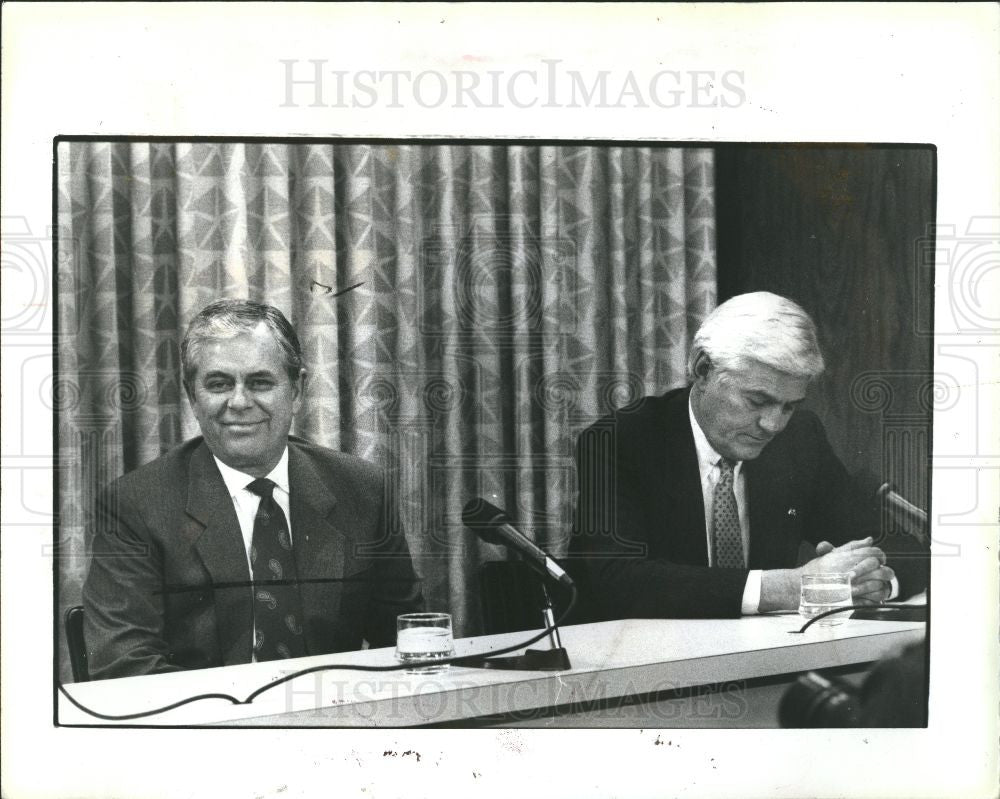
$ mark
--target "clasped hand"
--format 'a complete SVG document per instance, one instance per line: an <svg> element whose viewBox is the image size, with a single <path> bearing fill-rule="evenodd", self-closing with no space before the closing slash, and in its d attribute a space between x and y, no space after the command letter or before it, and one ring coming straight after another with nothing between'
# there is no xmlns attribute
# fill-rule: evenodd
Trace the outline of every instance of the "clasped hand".
<svg viewBox="0 0 1000 799"><path fill-rule="evenodd" d="M892 581L895 576L893 569L887 566L885 553L874 545L871 536L861 540L852 541L837 547L825 541L819 543L816 548L817 556L801 567L802 574L849 573L851 577L853 599L856 604L877 604L889 598L892 591Z"/></svg>

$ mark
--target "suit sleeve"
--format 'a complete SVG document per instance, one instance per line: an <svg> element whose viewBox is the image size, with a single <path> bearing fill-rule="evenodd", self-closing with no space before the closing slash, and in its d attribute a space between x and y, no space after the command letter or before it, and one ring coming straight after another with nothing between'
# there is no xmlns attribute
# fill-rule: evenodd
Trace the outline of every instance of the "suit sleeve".
<svg viewBox="0 0 1000 799"><path fill-rule="evenodd" d="M615 441L592 428L581 433L576 450L578 497L567 566L580 586L581 619L594 620L625 618L710 618L739 617L748 571L686 564L655 555L654 542L657 536L696 537L704 542L704 528L680 529L677 518L654 518L646 494L652 488L639 467L634 448L650 445L636 440Z"/></svg>
<svg viewBox="0 0 1000 799"><path fill-rule="evenodd" d="M874 544L886 553L888 565L894 569L899 585L901 599L925 589L929 581L929 549L904 531L896 531L888 518L883 518L879 502L871 492L864 492L858 481L852 478L831 447L822 425L815 416L811 416L813 449L818 465L818 472L813 481L815 490L810 523L803 535L814 544L825 540L837 545L871 536Z"/></svg>
<svg viewBox="0 0 1000 799"><path fill-rule="evenodd" d="M414 570L409 549L395 502L389 495L383 479L382 484L383 500L380 504L380 536L377 550L372 553L375 571L375 578L364 627L364 637L372 648L392 646L396 643L396 619L399 614L423 611L424 605L420 580Z"/></svg>
<svg viewBox="0 0 1000 799"><path fill-rule="evenodd" d="M162 552L149 534L139 514L118 485L114 484L103 492L97 500L93 524L89 571L83 587L84 631L91 679L123 677L180 670L168 662L168 646L164 639L164 611L162 589Z"/></svg>

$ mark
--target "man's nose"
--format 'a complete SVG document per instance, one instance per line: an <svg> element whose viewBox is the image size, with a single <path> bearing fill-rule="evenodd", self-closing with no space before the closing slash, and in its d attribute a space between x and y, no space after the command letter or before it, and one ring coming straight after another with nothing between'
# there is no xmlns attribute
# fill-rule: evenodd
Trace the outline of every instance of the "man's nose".
<svg viewBox="0 0 1000 799"><path fill-rule="evenodd" d="M759 420L759 427L770 435L775 435L783 430L787 423L789 416L779 407L765 409L761 414Z"/></svg>
<svg viewBox="0 0 1000 799"><path fill-rule="evenodd" d="M231 410L242 410L250 407L252 403L245 389L242 384L237 384L230 395L227 403Z"/></svg>

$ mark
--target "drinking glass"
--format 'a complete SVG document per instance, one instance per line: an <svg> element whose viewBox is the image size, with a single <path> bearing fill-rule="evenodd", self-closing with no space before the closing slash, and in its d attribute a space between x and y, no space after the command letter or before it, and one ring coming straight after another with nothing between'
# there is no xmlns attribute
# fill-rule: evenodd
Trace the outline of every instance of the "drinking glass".
<svg viewBox="0 0 1000 799"><path fill-rule="evenodd" d="M839 607L851 606L852 602L851 576L847 573L806 574L802 576L799 613L803 618L811 619L826 611ZM847 613L837 613L819 620L816 625L833 626L843 623Z"/></svg>
<svg viewBox="0 0 1000 799"><path fill-rule="evenodd" d="M425 661L444 660L454 655L451 615L447 613L410 613L397 616L397 638L396 659L403 664ZM436 674L448 670L449 664L430 663L422 666L407 669L407 674Z"/></svg>

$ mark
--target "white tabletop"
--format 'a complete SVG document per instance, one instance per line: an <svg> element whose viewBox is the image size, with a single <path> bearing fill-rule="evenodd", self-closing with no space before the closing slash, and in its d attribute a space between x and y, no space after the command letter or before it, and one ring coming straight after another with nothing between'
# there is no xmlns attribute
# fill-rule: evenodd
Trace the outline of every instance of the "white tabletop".
<svg viewBox="0 0 1000 799"><path fill-rule="evenodd" d="M402 671L366 672L353 669L324 671L302 676L267 691L247 706L218 699L205 699L155 716L127 721L107 721L86 714L58 694L59 724L201 725L206 724L280 726L405 726L429 724L732 681L869 662L925 635L924 623L845 619L841 625L826 628L814 625L803 634L793 634L803 623L797 614L722 620L626 620L562 627L562 639L573 668L558 672L484 670L454 666L443 674L413 676ZM309 657L296 660L243 665L67 685L67 691L80 703L109 716L146 711L203 693L225 693L242 700L257 688L297 670L328 664L383 665L394 663L392 648ZM456 640L457 655L494 651L527 639L532 633L515 633ZM546 648L545 638L532 648Z"/></svg>

